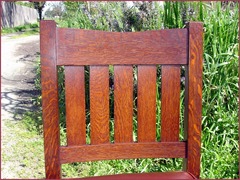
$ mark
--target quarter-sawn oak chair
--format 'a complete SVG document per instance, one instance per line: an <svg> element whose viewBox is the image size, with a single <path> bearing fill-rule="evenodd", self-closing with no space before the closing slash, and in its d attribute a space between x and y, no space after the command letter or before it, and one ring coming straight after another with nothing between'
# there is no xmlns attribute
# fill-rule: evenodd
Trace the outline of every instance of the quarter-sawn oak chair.
<svg viewBox="0 0 240 180"><path fill-rule="evenodd" d="M63 28L57 28L54 21L41 21L40 29L41 57L42 108L43 112L44 131L45 167L47 179L56 179L61 178L61 164L68 163L102 160L136 158L184 158L183 171L177 172L130 174L94 177L98 179L159 179L163 178L186 179L199 178L200 170L200 153L202 90L202 72L203 30L202 23L191 21L186 29L172 29L141 32L129 32L125 33ZM66 125L67 129L67 146L60 146L59 123L58 84L57 66L65 66ZM180 66L185 66L186 70L185 77L185 120L184 125L185 141L179 141L180 95ZM156 65L161 65L161 139L159 143L156 139L156 124ZM113 65L114 69L114 143L110 143L109 120L109 65ZM85 85L84 68L85 64L90 66L89 90L90 94L90 144L86 144L85 94ZM137 142L133 142L133 65L137 65Z"/></svg>

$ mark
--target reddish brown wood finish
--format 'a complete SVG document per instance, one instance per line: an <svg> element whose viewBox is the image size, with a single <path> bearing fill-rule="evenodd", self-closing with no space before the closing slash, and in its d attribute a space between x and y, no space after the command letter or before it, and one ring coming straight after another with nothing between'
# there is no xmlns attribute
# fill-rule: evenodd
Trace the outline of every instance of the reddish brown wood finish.
<svg viewBox="0 0 240 180"><path fill-rule="evenodd" d="M186 142L160 142L162 143L156 142L146 143L120 143L112 144L90 145L81 146L63 147L60 148L61 159L61 163L81 162L90 161L100 160L113 159L118 159L141 158L157 158L162 157L171 158L175 157L182 158L186 157Z"/></svg>
<svg viewBox="0 0 240 180"><path fill-rule="evenodd" d="M109 67L107 66L90 66L90 120L91 140L91 144L95 144L108 143L110 142L109 135L109 82Z"/></svg>
<svg viewBox="0 0 240 180"><path fill-rule="evenodd" d="M82 66L76 66L78 67L70 66L66 66L65 69L65 77L66 109L66 115L67 137L67 146L87 144L86 143L86 128L85 109L85 86L84 71L84 67Z"/></svg>
<svg viewBox="0 0 240 180"><path fill-rule="evenodd" d="M138 142L152 142L156 141L156 66L154 65L139 65L138 68L138 97L137 101L138 115L137 113L138 119L138 130L137 128L138 134Z"/></svg>
<svg viewBox="0 0 240 180"><path fill-rule="evenodd" d="M203 40L201 23L190 23L188 29L151 31L135 33L118 33L84 30L56 28L56 24L52 21L42 21L40 26L41 36L41 69L43 118L44 122L44 140L46 175L47 179L61 179L61 163L80 162L111 159L148 158L158 158L162 157L169 158L185 158L185 170L199 178L200 170L201 126L202 70ZM68 147L60 147L58 100L57 71L57 65L65 65L66 79L66 102ZM181 64L186 64L185 117L185 142L179 142L179 112L180 80L180 68ZM162 64L162 117L161 142L156 142L156 64ZM85 116L84 69L83 65L90 65L90 130L91 144L86 146ZM132 64L138 65L138 95L137 99L138 109L138 142L134 143L132 138L133 90ZM114 64L114 100L115 140L114 144L110 144L109 119L109 64Z"/></svg>
<svg viewBox="0 0 240 180"><path fill-rule="evenodd" d="M56 179L61 177L61 167L59 155L60 142L59 125L59 121L58 98L57 70L56 61L56 25L54 21L41 21L40 26L41 31L40 34L41 67L41 74L42 96L42 100L43 122L44 140L45 160L45 170L47 179Z"/></svg>
<svg viewBox="0 0 240 180"><path fill-rule="evenodd" d="M190 179L194 179L194 176L186 172L181 171L177 171L175 172L164 172L158 173L160 172L146 173L135 173L129 174L131 173L125 174L105 175L104 176L92 177L81 178L81 180L118 180L155 180L175 179L186 179L184 180Z"/></svg>
<svg viewBox="0 0 240 180"><path fill-rule="evenodd" d="M179 141L179 130L180 108L180 66L176 65L163 65L162 68L162 81L161 86L162 84L161 91L162 95L161 102L161 141L164 142Z"/></svg>
<svg viewBox="0 0 240 180"><path fill-rule="evenodd" d="M138 32L130 33L109 32L89 30L58 28L58 53L58 61L58 65L90 65L129 64L187 64L187 29L175 29L155 31Z"/></svg>
<svg viewBox="0 0 240 180"><path fill-rule="evenodd" d="M201 141L201 129L202 107L202 80L203 48L203 27L202 23L194 22L188 24L189 36L189 64L186 69L186 85L185 94L186 100L185 109L186 107L185 116L185 120L187 127L185 127L186 133L186 138L188 143L187 148L188 149L187 154L187 160L185 160L185 167L187 171L191 173L198 178L200 174L200 163Z"/></svg>
<svg viewBox="0 0 240 180"><path fill-rule="evenodd" d="M132 142L133 140L133 67L131 66L125 66L117 65L115 66L114 67L114 141L115 143Z"/></svg>

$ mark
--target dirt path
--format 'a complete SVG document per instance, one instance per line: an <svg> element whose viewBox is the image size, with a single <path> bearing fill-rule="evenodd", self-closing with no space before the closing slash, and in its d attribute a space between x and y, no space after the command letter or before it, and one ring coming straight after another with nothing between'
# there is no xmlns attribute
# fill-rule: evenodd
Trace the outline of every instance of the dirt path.
<svg viewBox="0 0 240 180"><path fill-rule="evenodd" d="M34 176L31 177L24 173L24 168L30 168L27 166L35 166L29 162L28 158L34 160L36 164L43 160L38 158L36 159L34 154L31 149L31 142L38 143L42 143L41 137L36 135L37 136L31 134L19 124L23 114L28 111L33 111L37 107L33 107L31 99L39 93L34 87L34 82L36 74L36 59L39 54L39 36L37 35L19 38L12 38L8 36L1 37L1 45L2 43L1 52L1 97L1 139L2 147L1 156L2 154L1 178L28 178L34 178Z"/></svg>
<svg viewBox="0 0 240 180"><path fill-rule="evenodd" d="M1 66L1 76L2 84L1 82L2 102L2 119L12 119L16 120L18 119L15 115L15 113L22 114L27 110L31 110L31 106L30 101L33 94L36 93L34 87L35 69L36 63L35 63L37 55L39 52L39 36L30 36L22 38L12 39L8 36L2 37L1 61L2 59Z"/></svg>

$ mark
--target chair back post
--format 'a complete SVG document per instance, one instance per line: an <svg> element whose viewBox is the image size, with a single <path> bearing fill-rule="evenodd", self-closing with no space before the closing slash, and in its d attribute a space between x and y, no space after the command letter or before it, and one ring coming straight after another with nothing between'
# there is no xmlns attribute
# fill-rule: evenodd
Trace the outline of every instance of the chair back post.
<svg viewBox="0 0 240 180"><path fill-rule="evenodd" d="M41 77L42 93L43 127L44 138L45 160L45 171L47 179L57 179L61 178L61 169L59 153L60 143L59 113L58 96L58 89L57 70L56 61L57 63L56 44L56 23L53 21L40 21L40 41L41 63Z"/></svg>
<svg viewBox="0 0 240 180"><path fill-rule="evenodd" d="M200 22L189 22L187 28L188 28L189 48L188 63L186 66L186 86L185 93L185 118L184 125L185 135L185 139L187 142L187 157L184 161L184 170L192 174L199 179L200 173L200 164L201 142L201 130L202 108L202 73L203 65L202 67L203 61L203 24Z"/></svg>

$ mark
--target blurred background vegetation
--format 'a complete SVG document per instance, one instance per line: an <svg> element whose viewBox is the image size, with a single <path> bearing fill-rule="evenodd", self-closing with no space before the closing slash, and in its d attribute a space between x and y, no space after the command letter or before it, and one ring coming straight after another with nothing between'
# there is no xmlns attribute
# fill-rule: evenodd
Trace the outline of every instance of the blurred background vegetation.
<svg viewBox="0 0 240 180"><path fill-rule="evenodd" d="M238 139L238 55L239 48L238 39L239 25L238 12L239 6L238 2L169 2L61 2L53 4L45 13L45 19L54 19L57 23L58 27L78 28L122 32L128 32L175 28L185 28L187 22L192 21L202 21L204 26L204 56L203 89L202 139L201 170L201 178L237 178L238 172L238 154L239 150ZM77 177L119 173L169 171L175 169L181 169L182 159L156 159L113 160L109 161L82 163L76 163L68 165L63 165L63 177ZM61 120L61 129L62 145L66 144L65 131L64 77L64 68L60 66L59 71ZM42 133L42 125L41 112L29 113L25 115L25 122L29 129ZM160 115L161 103L158 96L157 103L157 123L160 123ZM38 77L36 80L36 85L40 90L40 70L38 66ZM158 68L158 92L160 92L160 68ZM40 106L41 104L41 95L33 101ZM86 89L88 86L88 67L86 67ZM89 120L89 102L87 102L87 120ZM112 67L110 68L110 84L113 77ZM183 118L183 108L181 105L181 125ZM182 68L182 76L184 79L184 68ZM182 85L182 96L184 89L184 82ZM137 118L135 115L134 122L136 124ZM183 95L180 103L183 105ZM110 102L113 96L110 93ZM87 130L89 134L89 123Z"/></svg>

